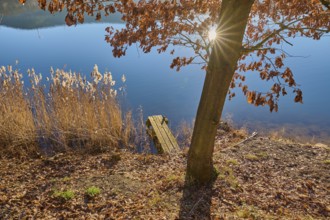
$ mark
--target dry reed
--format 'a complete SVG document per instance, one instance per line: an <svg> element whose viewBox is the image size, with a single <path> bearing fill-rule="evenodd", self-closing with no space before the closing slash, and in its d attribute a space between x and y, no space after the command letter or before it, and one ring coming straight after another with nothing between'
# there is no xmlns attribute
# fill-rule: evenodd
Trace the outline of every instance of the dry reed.
<svg viewBox="0 0 330 220"><path fill-rule="evenodd" d="M46 78L46 84L42 84L42 75L35 73L34 69L28 70L29 85L24 86L24 81L27 82L21 73L9 66L6 67L2 66L0 70L0 151L8 151L13 153L36 152L41 149L47 152L71 150L95 151L106 150L113 148L129 146L133 145L132 141L136 132L132 120L132 115L130 112L123 114L116 98L117 91L114 88L115 83L110 72L102 74L98 71L96 64L91 74L91 81L77 73L51 69L50 76Z"/></svg>

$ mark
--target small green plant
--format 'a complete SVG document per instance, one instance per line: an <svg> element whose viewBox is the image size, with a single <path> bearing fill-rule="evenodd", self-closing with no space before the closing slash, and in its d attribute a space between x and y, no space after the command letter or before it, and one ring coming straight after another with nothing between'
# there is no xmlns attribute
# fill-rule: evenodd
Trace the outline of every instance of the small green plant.
<svg viewBox="0 0 330 220"><path fill-rule="evenodd" d="M266 153L268 152L261 151L255 154L257 155L257 156L263 159L267 158L270 156Z"/></svg>
<svg viewBox="0 0 330 220"><path fill-rule="evenodd" d="M167 177L166 177L165 181L170 182L179 182L184 180L183 177L183 176L172 174L170 175Z"/></svg>
<svg viewBox="0 0 330 220"><path fill-rule="evenodd" d="M225 181L228 185L234 189L240 188L240 187L239 183L234 174L234 172L230 167L224 166L218 171L218 178Z"/></svg>
<svg viewBox="0 0 330 220"><path fill-rule="evenodd" d="M238 165L239 164L237 160L235 159L228 159L227 161L226 159L226 164L229 165Z"/></svg>
<svg viewBox="0 0 330 220"><path fill-rule="evenodd" d="M248 160L252 161L256 161L260 159L259 157L253 154L248 154L244 156L246 157L245 158Z"/></svg>
<svg viewBox="0 0 330 220"><path fill-rule="evenodd" d="M71 190L67 190L63 191L55 191L53 195L55 196L53 197L60 198L66 200L70 200L74 198L75 195L73 191Z"/></svg>
<svg viewBox="0 0 330 220"><path fill-rule="evenodd" d="M93 186L88 188L87 187L86 194L86 195L90 197L94 197L100 194L101 192L100 188Z"/></svg>

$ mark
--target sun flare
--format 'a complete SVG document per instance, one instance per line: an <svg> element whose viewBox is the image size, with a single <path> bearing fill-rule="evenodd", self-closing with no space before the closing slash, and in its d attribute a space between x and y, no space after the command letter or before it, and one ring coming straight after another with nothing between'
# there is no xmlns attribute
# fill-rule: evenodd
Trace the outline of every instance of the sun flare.
<svg viewBox="0 0 330 220"><path fill-rule="evenodd" d="M217 35L216 30L214 29L210 29L208 35L208 37L210 41L214 41L216 39Z"/></svg>

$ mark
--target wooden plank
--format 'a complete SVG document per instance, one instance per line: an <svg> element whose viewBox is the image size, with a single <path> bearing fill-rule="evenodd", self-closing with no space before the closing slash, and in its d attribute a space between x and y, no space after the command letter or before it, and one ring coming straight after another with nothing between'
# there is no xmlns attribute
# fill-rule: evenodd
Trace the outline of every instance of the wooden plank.
<svg viewBox="0 0 330 220"><path fill-rule="evenodd" d="M167 137L164 131L164 127L162 125L160 120L158 120L159 118L159 116L154 116L153 118L157 127L158 127L160 133L156 136L160 136L163 139L165 143L164 142L164 147L166 147L166 151L164 148L164 152L168 153L171 149L170 143L168 143Z"/></svg>
<svg viewBox="0 0 330 220"><path fill-rule="evenodd" d="M167 124L164 124L165 128L166 128L165 130L168 137L171 142L171 145L173 152L177 152L179 150L179 146L174 136L169 128Z"/></svg>
<svg viewBox="0 0 330 220"><path fill-rule="evenodd" d="M174 152L175 150L175 152L179 150L179 146L174 136L167 125L166 124L166 129L167 127L166 132L168 137L171 142L171 145Z"/></svg>
<svg viewBox="0 0 330 220"><path fill-rule="evenodd" d="M167 124L165 124L164 127L165 132L167 136L167 137L171 143L171 144L172 149L170 150L176 151L180 148L179 147L176 140L174 136L170 130ZM162 120L162 118L159 119Z"/></svg>
<svg viewBox="0 0 330 220"><path fill-rule="evenodd" d="M163 117L161 116L159 117L157 117L156 120L156 122L158 118L158 124L161 128L161 130L163 138L166 142L166 144L168 148L168 152L171 152L172 148L172 144L170 140L169 140L167 135L167 131L169 131L168 127L164 121L163 122Z"/></svg>
<svg viewBox="0 0 330 220"><path fill-rule="evenodd" d="M150 128L148 129L152 129L153 132L155 136L151 137L154 139L155 138L158 143L155 143L155 145L157 149L157 150L161 151L159 150L163 150L158 148L160 147L158 144L162 145L161 144L163 143L163 139L159 138L157 138L158 133L159 133L157 125L156 127L156 122L155 124L153 117L148 117L149 122L150 124Z"/></svg>
<svg viewBox="0 0 330 220"><path fill-rule="evenodd" d="M169 148L166 143L166 142L163 137L159 126L158 126L157 122L154 117L148 117L148 121L149 120L151 125L155 132L156 136L157 139L159 143L163 149L164 152L166 152L170 149Z"/></svg>
<svg viewBox="0 0 330 220"><path fill-rule="evenodd" d="M169 152L171 147L169 143L168 142L166 135L164 135L164 129L160 122L157 119L157 117L154 117L155 125L156 126L158 127L159 133L157 136L157 137L159 136L163 141L164 139L164 141L161 147L165 149L163 150L165 153Z"/></svg>
<svg viewBox="0 0 330 220"><path fill-rule="evenodd" d="M147 125L149 130L148 132L152 137L151 130L152 129L153 129L155 138L158 140L160 146L156 146L157 148L161 148L157 150L159 150L165 152L163 153L168 153L175 152L179 150L179 147L176 140L174 136L171 132L166 122L163 117L164 116L158 115L154 115L156 116L149 116L147 121Z"/></svg>
<svg viewBox="0 0 330 220"><path fill-rule="evenodd" d="M158 135L164 140L165 144L166 150L163 151L167 152L170 152L171 150L171 144L168 140L165 130L165 128L162 124L162 116L154 116L153 118L155 122L157 127L158 127L160 133Z"/></svg>
<svg viewBox="0 0 330 220"><path fill-rule="evenodd" d="M174 135L173 135L168 126L165 122L164 123L163 120L163 117L161 116L157 116L158 122L161 124L163 121L162 128L163 126L163 130L164 134L162 135L167 135L163 138L169 142L167 145L170 146L169 152L170 151L176 151L180 148L179 147L176 140L175 139Z"/></svg>

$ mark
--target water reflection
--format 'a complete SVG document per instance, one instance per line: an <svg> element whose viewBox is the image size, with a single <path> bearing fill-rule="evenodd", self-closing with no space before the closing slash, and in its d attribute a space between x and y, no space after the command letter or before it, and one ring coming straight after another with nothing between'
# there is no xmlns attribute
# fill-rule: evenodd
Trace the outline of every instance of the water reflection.
<svg viewBox="0 0 330 220"><path fill-rule="evenodd" d="M24 7L15 0L0 0L0 25L17 28L15 29L4 27L0 28L0 65L14 64L15 60L20 60L19 68L23 71L34 66L36 71L45 74L49 73L50 66L72 70L88 75L94 64L98 64L102 72L106 70L112 71L118 81L123 73L127 76L127 94L126 106L134 110L143 105L145 115L158 114L167 115L174 128L182 120L191 121L195 116L204 78L204 72L197 66L191 66L178 73L169 68L172 57L167 54L159 54L154 51L149 54L140 53L134 45L129 49L127 55L119 59L113 59L110 46L104 41L105 29L109 24L92 24L96 18L86 17L85 24L74 27L66 27L64 21L66 13L59 13L52 15L48 12L40 10L34 1L28 1ZM301 140L308 141L312 140L330 143L330 86L329 61L330 37L317 41L301 38L294 39L294 47L285 48L290 54L305 56L309 58L288 58L286 61L296 75L297 82L302 85L302 89L304 93L304 104L295 104L291 95L281 98L279 113L269 113L268 108L257 108L246 103L245 97L238 93L236 98L225 104L224 115L231 114L233 122L239 126L247 126L250 130L265 131L263 130L278 132L278 134L290 137L297 137ZM260 81L258 74L247 76L248 84L262 89L265 84ZM112 15L101 21L114 23L120 22L119 15ZM182 49L179 53L188 55L189 51ZM53 27L36 31L34 28ZM115 27L121 28L123 24L116 24ZM31 29L33 30L18 30L20 29Z"/></svg>
<svg viewBox="0 0 330 220"><path fill-rule="evenodd" d="M33 29L50 27L55 26L64 25L65 18L67 14L67 11L58 12L54 14L51 14L47 11L41 10L38 6L37 1L28 1L23 5L19 4L18 0L0 0L0 25L14 28L25 29ZM122 22L118 13L107 16L103 16L101 22L112 23L122 23ZM85 23L92 23L96 22L95 17L85 16Z"/></svg>

